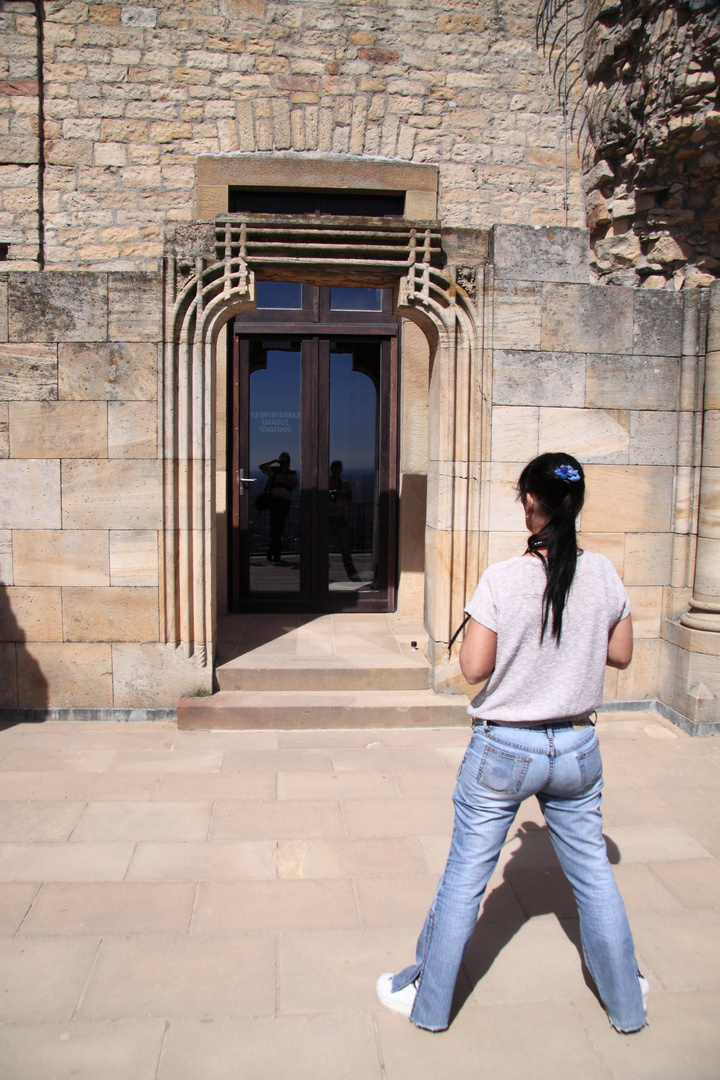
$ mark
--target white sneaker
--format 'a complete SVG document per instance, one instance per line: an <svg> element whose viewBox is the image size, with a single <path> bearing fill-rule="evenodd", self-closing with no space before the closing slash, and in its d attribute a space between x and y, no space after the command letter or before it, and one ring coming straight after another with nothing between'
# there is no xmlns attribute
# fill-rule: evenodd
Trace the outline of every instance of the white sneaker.
<svg viewBox="0 0 720 1080"><path fill-rule="evenodd" d="M642 1004L645 1011L647 1012L647 1002L649 990L649 985L647 979L642 974L638 972L638 979L640 986L642 997Z"/></svg>
<svg viewBox="0 0 720 1080"><path fill-rule="evenodd" d="M392 991L393 973L384 973L379 978L376 985L376 993L383 1006L390 1011L409 1019L417 992L415 984L411 983L396 992Z"/></svg>
<svg viewBox="0 0 720 1080"><path fill-rule="evenodd" d="M641 993L642 1007L647 1015L647 1002L649 990L649 985L647 979L638 971L637 976ZM622 1029L616 1026L611 1019L610 1022L617 1032L624 1034L632 1034L647 1026L648 1022L646 1018L640 1028L634 1029Z"/></svg>

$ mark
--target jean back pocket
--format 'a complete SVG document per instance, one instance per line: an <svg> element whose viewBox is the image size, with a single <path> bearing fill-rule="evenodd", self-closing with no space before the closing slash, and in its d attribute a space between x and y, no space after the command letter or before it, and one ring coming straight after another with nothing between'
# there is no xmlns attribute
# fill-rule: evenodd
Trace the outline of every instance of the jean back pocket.
<svg viewBox="0 0 720 1080"><path fill-rule="evenodd" d="M602 774L602 762L599 744L596 738L592 745L588 750L576 754L576 757L580 771L581 783L581 790L586 791L595 784Z"/></svg>
<svg viewBox="0 0 720 1080"><path fill-rule="evenodd" d="M527 756L508 752L486 744L484 748L477 776L478 783L489 790L501 793L517 794L520 790L527 774L532 759Z"/></svg>

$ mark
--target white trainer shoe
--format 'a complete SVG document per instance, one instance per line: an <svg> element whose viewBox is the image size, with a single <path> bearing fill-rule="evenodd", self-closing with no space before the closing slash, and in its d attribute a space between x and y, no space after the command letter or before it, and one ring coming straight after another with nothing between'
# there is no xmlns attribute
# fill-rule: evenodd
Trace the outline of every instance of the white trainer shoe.
<svg viewBox="0 0 720 1080"><path fill-rule="evenodd" d="M376 985L376 992L379 1000L386 1009L403 1017L409 1019L417 992L415 984L411 983L396 992L392 991L393 973L383 973L379 978Z"/></svg>
<svg viewBox="0 0 720 1080"><path fill-rule="evenodd" d="M639 985L641 991L642 1007L647 1015L647 1002L649 990L648 979L638 971L637 976ZM627 1030L617 1027L612 1020L610 1022L617 1032L624 1034L632 1034L648 1025L647 1018L640 1028Z"/></svg>
<svg viewBox="0 0 720 1080"><path fill-rule="evenodd" d="M642 1004L645 1011L647 1012L647 1002L649 990L649 984L646 978L642 974L638 972L638 979L640 986L642 997Z"/></svg>

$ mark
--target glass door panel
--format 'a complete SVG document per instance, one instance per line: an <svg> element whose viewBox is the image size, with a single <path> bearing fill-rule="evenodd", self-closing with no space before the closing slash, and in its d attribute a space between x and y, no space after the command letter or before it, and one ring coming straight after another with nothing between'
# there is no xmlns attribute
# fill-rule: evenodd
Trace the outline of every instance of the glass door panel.
<svg viewBox="0 0 720 1080"><path fill-rule="evenodd" d="M268 309L289 310L298 310L302 308L302 292L303 286L299 283L269 282L257 280L256 285L256 306L258 310Z"/></svg>
<svg viewBox="0 0 720 1080"><path fill-rule="evenodd" d="M330 287L330 308L334 311L369 311L378 312L382 311L383 302L385 290L378 288L354 287Z"/></svg>
<svg viewBox="0 0 720 1080"><path fill-rule="evenodd" d="M249 328L234 335L228 383L233 415L229 427L229 598L231 611L392 611L394 601L397 450L397 337L346 327L312 333L287 327L284 333ZM319 290L303 286L303 305L317 307Z"/></svg>
<svg viewBox="0 0 720 1080"><path fill-rule="evenodd" d="M300 588L300 479L302 474L301 427L302 353L300 343L279 343L251 341L249 345L248 432L248 474L252 481L248 504L249 568L249 592L297 592ZM260 510L256 504L258 495L263 495L268 506Z"/></svg>
<svg viewBox="0 0 720 1080"><path fill-rule="evenodd" d="M328 467L328 588L331 593L373 591L379 588L378 515L380 448L379 444L381 367L382 351L380 343L332 343L330 349Z"/></svg>

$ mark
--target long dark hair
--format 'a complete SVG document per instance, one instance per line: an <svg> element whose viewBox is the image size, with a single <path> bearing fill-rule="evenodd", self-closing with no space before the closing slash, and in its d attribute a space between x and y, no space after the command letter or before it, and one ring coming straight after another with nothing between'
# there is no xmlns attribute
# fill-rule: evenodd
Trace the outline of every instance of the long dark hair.
<svg viewBox="0 0 720 1080"><path fill-rule="evenodd" d="M545 453L528 463L523 470L517 484L518 496L525 506L528 494L532 495L550 519L538 533L531 535L528 541L528 551L540 558L545 566L547 580L543 598L543 611L541 637L542 642L551 614L552 618L552 635L559 644L562 631L563 612L576 570L577 558L577 543L575 520L583 505L585 492L585 483L582 465L572 456L565 453ZM540 552L539 547L547 547L547 561Z"/></svg>

